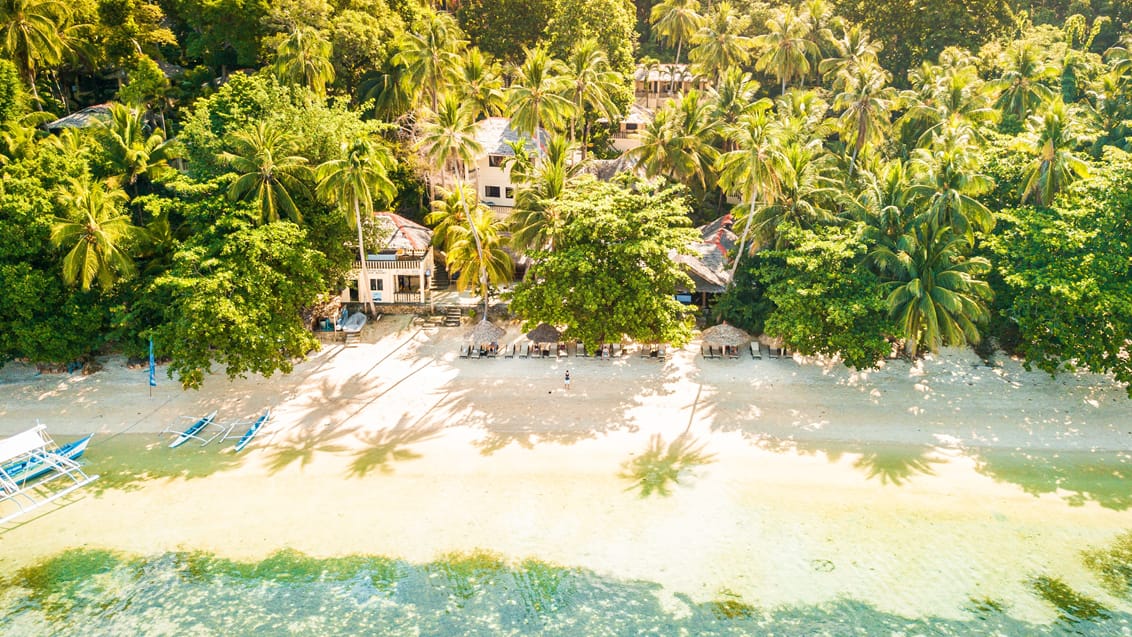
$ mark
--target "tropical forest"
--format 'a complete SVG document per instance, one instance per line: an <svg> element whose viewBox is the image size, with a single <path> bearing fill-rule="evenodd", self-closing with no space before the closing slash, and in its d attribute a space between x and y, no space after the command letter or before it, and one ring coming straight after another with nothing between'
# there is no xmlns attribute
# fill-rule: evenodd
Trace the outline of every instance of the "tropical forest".
<svg viewBox="0 0 1132 637"><path fill-rule="evenodd" d="M23 360L51 369L110 352L141 358L151 342L181 385L196 388L212 370L234 376L287 372L319 343L311 329L382 234L373 213L388 211L429 227L460 290L503 299L523 321L561 325L589 346L617 335L682 345L700 320L769 335L800 354L827 356L864 370L895 354L914 359L952 345L972 347L987 359L999 351L1052 374L1081 369L1132 381L1132 4L1121 0L970 0L922 4L912 0L461 0L435 5L409 0L0 0L0 361ZM690 280L677 255L700 237L694 228L722 219L738 239L727 258L728 286L703 309L673 297ZM535 153L518 141L505 161L517 190L506 215L486 203L469 176L482 149L476 128L490 118L504 118L519 136L537 140ZM637 145L623 152L613 144L632 117Z"/></svg>

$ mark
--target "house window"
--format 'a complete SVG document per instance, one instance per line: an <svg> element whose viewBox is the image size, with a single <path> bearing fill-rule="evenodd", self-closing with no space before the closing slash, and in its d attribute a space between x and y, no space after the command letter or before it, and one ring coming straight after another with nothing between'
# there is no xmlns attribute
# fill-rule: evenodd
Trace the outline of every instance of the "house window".
<svg viewBox="0 0 1132 637"><path fill-rule="evenodd" d="M383 279L370 279L370 287L371 291L383 291Z"/></svg>
<svg viewBox="0 0 1132 637"><path fill-rule="evenodd" d="M626 123L625 126L625 131L628 132L635 132L638 128L638 124L636 123Z"/></svg>
<svg viewBox="0 0 1132 637"><path fill-rule="evenodd" d="M484 196L487 198L500 198L500 186L484 186Z"/></svg>
<svg viewBox="0 0 1132 637"><path fill-rule="evenodd" d="M514 189L511 187L506 187L505 190L505 198L512 199L514 198Z"/></svg>
<svg viewBox="0 0 1132 637"><path fill-rule="evenodd" d="M499 168L503 166L504 160L504 156L500 155L489 155L488 159L490 168L491 167Z"/></svg>

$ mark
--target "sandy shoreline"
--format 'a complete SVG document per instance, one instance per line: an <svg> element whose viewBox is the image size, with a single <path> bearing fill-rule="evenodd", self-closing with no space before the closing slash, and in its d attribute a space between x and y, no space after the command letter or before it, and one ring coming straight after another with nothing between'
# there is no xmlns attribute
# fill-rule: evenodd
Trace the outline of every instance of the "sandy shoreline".
<svg viewBox="0 0 1132 637"><path fill-rule="evenodd" d="M834 441L1075 450L1132 450L1132 402L1112 380L1088 374L1063 375L1053 379L1041 372L1026 372L1017 361L1002 358L999 368L986 368L967 350L950 350L915 367L903 361L888 362L883 369L857 373L840 366L790 360L703 360L695 341L663 363L631 357L616 361L571 358L560 360L458 360L457 349L465 330L411 327L406 317L386 317L368 330L365 344L350 348L330 343L289 374L230 381L220 376L209 377L200 391L183 391L159 369L159 385L149 397L145 369L126 369L121 359L109 359L104 370L86 378L80 374L32 376L30 371L10 364L0 379L0 436L19 431L39 420L59 435L157 432L179 418L218 409L222 420L245 419L272 406L276 433L327 425L373 431L392 427L411 417L444 427L457 423L482 427L502 444L531 437L568 442L614 430L664 425L665 430L689 426L698 431L733 431L774 444ZM566 369L573 370L573 389L564 393L561 380ZM510 326L505 343L521 338L516 326Z"/></svg>

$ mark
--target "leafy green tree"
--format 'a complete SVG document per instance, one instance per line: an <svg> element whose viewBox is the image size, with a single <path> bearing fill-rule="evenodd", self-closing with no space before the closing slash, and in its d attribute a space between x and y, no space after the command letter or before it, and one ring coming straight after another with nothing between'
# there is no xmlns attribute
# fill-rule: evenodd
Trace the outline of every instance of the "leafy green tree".
<svg viewBox="0 0 1132 637"><path fill-rule="evenodd" d="M1048 206L1058 192L1078 179L1088 177L1088 165L1073 153L1073 148L1082 141L1073 131L1074 124L1071 112L1059 96L1041 113L1031 117L1028 124L1031 153L1034 157L1023 178L1023 203L1031 197L1038 206Z"/></svg>
<svg viewBox="0 0 1132 637"><path fill-rule="evenodd" d="M165 0L163 5L172 20L178 23L175 33L185 48L185 55L190 59L200 60L227 76L229 69L254 65L259 59L261 38L266 34L267 22L266 18L271 4L268 0Z"/></svg>
<svg viewBox="0 0 1132 637"><path fill-rule="evenodd" d="M766 21L765 26L768 32L754 39L754 46L762 51L756 60L756 70L768 73L780 80L781 92L785 93L787 83L797 79L801 80L810 74L811 66L810 59L819 54L819 49L810 37L812 27L811 22L788 6L776 11L772 17Z"/></svg>
<svg viewBox="0 0 1132 637"><path fill-rule="evenodd" d="M328 268L324 255L308 247L305 231L288 221L253 227L243 221L231 218L220 221L218 226L177 253L172 271L156 279L147 294L162 300L163 322L153 331L158 355L170 357L169 376L176 376L185 388L199 388L215 363L223 366L229 379L256 373L269 377L278 370L289 374L295 362L319 345L300 317L300 311L314 303L316 296L327 288L322 273Z"/></svg>
<svg viewBox="0 0 1132 637"><path fill-rule="evenodd" d="M680 346L691 338L689 310L673 297L678 287L690 288L691 280L670 254L687 251L698 235L689 226L683 190L679 186L658 191L640 182L621 184L595 181L589 178L569 189L559 202L566 222L553 252L537 252L526 278L515 287L511 308L529 324L541 322L566 326L566 337L580 339L591 348L600 343L619 340L624 335L642 342L670 342Z"/></svg>
<svg viewBox="0 0 1132 637"><path fill-rule="evenodd" d="M294 139L276 127L261 122L253 127L236 132L232 139L235 152L224 152L219 158L236 172L236 177L229 186L228 195L231 200L252 200L257 204L263 224L279 221L282 214L296 221L301 221L302 215L291 193L309 193L306 183L312 177L307 158L293 154Z"/></svg>
<svg viewBox="0 0 1132 637"><path fill-rule="evenodd" d="M555 16L557 3L552 0L461 0L456 9L456 16L460 26L475 46L510 66L518 65L524 57L524 49L533 48L546 39L546 33Z"/></svg>
<svg viewBox="0 0 1132 637"><path fill-rule="evenodd" d="M342 92L352 91L358 87L366 73L387 68L394 53L393 43L397 35L405 31L405 25L399 15L391 10L385 2L373 2L373 7L366 11L347 9L335 13L331 19L328 36L332 49L332 61L334 66L335 84Z"/></svg>
<svg viewBox="0 0 1132 637"><path fill-rule="evenodd" d="M753 45L753 40L743 34L747 27L747 20L738 14L729 2L724 1L717 4L691 39L695 47L690 50L689 57L703 73L718 83L726 70L745 66L750 58L750 51Z"/></svg>
<svg viewBox="0 0 1132 637"><path fill-rule="evenodd" d="M58 190L58 201L65 216L58 218L51 228L51 242L67 253L63 256L62 278L67 285L79 285L86 292L96 280L104 291L112 288L118 280L134 276L136 269L128 251L144 239L144 230L133 225L124 209L128 196L115 185L89 179L75 180Z"/></svg>
<svg viewBox="0 0 1132 637"><path fill-rule="evenodd" d="M788 347L805 355L839 356L846 365L855 369L872 368L890 352L891 347L886 337L895 327L889 319L886 295L880 279L866 267L862 258L866 252L861 225L841 227L824 226L809 230L794 228L785 231L790 248L761 255L758 277L774 307L765 322L765 333L781 337Z"/></svg>
<svg viewBox="0 0 1132 637"><path fill-rule="evenodd" d="M368 281L363 232L363 218L368 221L372 219L375 202L387 203L392 202L396 195L395 186L387 175L395 162L391 152L385 146L377 145L365 138L356 138L345 150L345 158L331 160L319 166L317 172L318 183L317 194L322 198L335 204L346 213L351 226L357 231L359 264L362 281ZM365 295L367 308L372 311L373 303L370 295Z"/></svg>
<svg viewBox="0 0 1132 637"><path fill-rule="evenodd" d="M1100 374L1110 373L1132 393L1132 362L1127 355L1127 344L1132 338L1132 294L1128 282L1128 266L1132 257L1132 171L1132 160L1127 154L1112 148L1092 176L1075 184L1047 208L1022 207L1001 211L1002 228L986 240L1001 278L998 302L1003 320L1007 321L1012 349L1023 356L1028 364L1051 373L1084 369Z"/></svg>
<svg viewBox="0 0 1132 637"><path fill-rule="evenodd" d="M545 37L548 50L552 57L566 60L579 42L591 39L595 40L608 61L611 70L627 78L631 78L635 68L637 34L632 5L624 0L555 0L556 8ZM631 100L631 88L626 84L626 93L618 98L618 103L624 106Z"/></svg>
<svg viewBox="0 0 1132 637"><path fill-rule="evenodd" d="M561 61L551 57L545 48L540 47L532 50L526 50L526 60L516 71L515 78L507 93L508 110L511 114L511 126L516 130L537 139L538 131L544 129L554 131L561 130L573 107L569 99L562 94L568 89L567 69Z"/></svg>
<svg viewBox="0 0 1132 637"><path fill-rule="evenodd" d="M99 57L113 66L129 67L136 58L158 56L160 47L177 47L176 37L168 27L165 13L157 4L144 0L99 0L97 8L97 24L86 27L83 31L94 31L89 35L98 42Z"/></svg>
<svg viewBox="0 0 1132 637"><path fill-rule="evenodd" d="M427 93L433 111L437 111L440 94L445 86L454 79L460 64L459 51L466 45L455 19L447 13L433 12L427 17L420 31L406 31L399 40L397 53L394 58L394 63L402 64L412 86L418 87L422 95Z"/></svg>
<svg viewBox="0 0 1132 637"><path fill-rule="evenodd" d="M889 312L906 344L905 351L909 356L917 357L922 346L933 352L943 345L977 344L981 339L979 326L986 323L989 317L986 304L992 297L991 287L980 277L990 272L990 262L981 257L964 257L967 244L965 237L954 233L950 227L920 224L898 242L896 251L889 253L874 251L884 270L892 273L892 280L885 283Z"/></svg>
<svg viewBox="0 0 1132 637"><path fill-rule="evenodd" d="M682 45L689 40L698 32L703 21L703 16L699 13L700 7L698 0L663 0L652 7L650 21L655 32L660 36L670 45L676 46L675 63L679 65Z"/></svg>
<svg viewBox="0 0 1132 637"><path fill-rule="evenodd" d="M40 98L36 87L37 72L40 67L58 64L63 59L64 45L61 33L70 16L69 6L56 0L3 0L0 4L0 41L7 57L15 63L37 104Z"/></svg>
<svg viewBox="0 0 1132 637"><path fill-rule="evenodd" d="M276 51L274 69L281 82L288 84L297 84L308 87L317 97L325 96L327 85L333 82L336 71L331 61L333 54L332 45L316 30L299 27L281 42Z"/></svg>
<svg viewBox="0 0 1132 637"><path fill-rule="evenodd" d="M828 224L837 222L836 207L839 190L838 185L830 175L831 171L829 157L823 154L819 143L800 144L796 142L786 142L781 149L775 172L775 188L763 202L749 222L755 229L760 245L773 245L780 250L788 245L789 235L783 230L794 227L811 228L819 224Z"/></svg>

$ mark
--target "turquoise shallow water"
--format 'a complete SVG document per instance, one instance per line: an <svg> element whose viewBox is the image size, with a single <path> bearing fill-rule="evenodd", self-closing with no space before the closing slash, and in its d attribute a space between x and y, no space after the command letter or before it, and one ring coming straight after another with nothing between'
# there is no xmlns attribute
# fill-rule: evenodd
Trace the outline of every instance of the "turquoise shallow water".
<svg viewBox="0 0 1132 637"><path fill-rule="evenodd" d="M1012 619L995 599L971 600L965 619L903 618L850 599L809 607L762 608L724 592L717 600L697 603L680 594L667 604L660 586L646 581L624 581L535 561L509 564L489 553L450 555L425 565L376 557L313 559L296 552L282 551L257 564L222 560L203 553L171 553L145 558L134 558L103 551L74 550L6 577L0 592L0 635L22 635L485 635L1132 635L1132 615L1101 606L1057 581L1033 580L1032 589L1058 611L1059 621L1039 626ZM1126 586L1123 595L1131 594L1132 562L1110 562L1099 568L1117 577L1113 584Z"/></svg>

